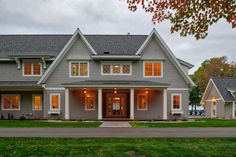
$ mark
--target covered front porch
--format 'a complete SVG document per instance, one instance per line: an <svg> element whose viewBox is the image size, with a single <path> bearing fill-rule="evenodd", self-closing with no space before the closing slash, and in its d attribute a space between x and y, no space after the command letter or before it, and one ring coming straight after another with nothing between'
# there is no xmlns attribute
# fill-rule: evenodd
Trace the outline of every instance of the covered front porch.
<svg viewBox="0 0 236 157"><path fill-rule="evenodd" d="M77 83L65 84L65 119L70 120L76 119L79 120L163 120L167 119L167 85L162 84L154 85L154 83L150 84L143 85L141 84L145 82L139 82L139 84L132 82L132 84L128 84L121 81L124 84L115 84L115 81L112 85L110 84L104 84L99 86L94 84L92 85L87 83L83 86L81 82Z"/></svg>

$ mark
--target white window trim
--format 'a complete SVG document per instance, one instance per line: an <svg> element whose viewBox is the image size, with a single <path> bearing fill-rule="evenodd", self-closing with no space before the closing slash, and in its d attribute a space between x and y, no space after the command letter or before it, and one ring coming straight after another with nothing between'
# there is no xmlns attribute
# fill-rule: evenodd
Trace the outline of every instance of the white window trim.
<svg viewBox="0 0 236 157"><path fill-rule="evenodd" d="M4 111L20 111L21 109L21 98L20 94L2 94L1 101L1 110ZM18 96L19 98L19 108L17 109L11 109L13 108L8 109L4 109L4 103L3 105L4 102L3 97L6 96Z"/></svg>
<svg viewBox="0 0 236 157"><path fill-rule="evenodd" d="M89 61L70 61L69 64L69 77L72 78L88 78L89 77L89 73L90 72L89 68L90 70L89 65ZM88 71L86 76L80 76L80 63L87 63L87 69ZM72 63L77 63L79 67L78 68L79 71L78 72L79 75L77 76L72 76L71 74L72 70L71 72L72 68L71 67Z"/></svg>
<svg viewBox="0 0 236 157"><path fill-rule="evenodd" d="M43 99L42 98L42 94L33 94L32 97L32 110L35 111L42 111L42 103L43 105L42 101ZM35 109L34 106L34 96L40 96L41 101L40 99L41 104L40 105L40 109Z"/></svg>
<svg viewBox="0 0 236 157"><path fill-rule="evenodd" d="M42 63L33 62L29 62L30 65L31 63L31 75L25 75L24 72L24 67L25 63L22 64L23 68L22 69L22 74L23 76L32 77L37 77L42 76ZM33 74L34 70L33 68L33 64L40 64L40 75L35 75Z"/></svg>
<svg viewBox="0 0 236 157"><path fill-rule="evenodd" d="M138 93L137 96L137 110L140 111L147 111L148 109L148 95L145 93ZM145 95L147 100L146 99L147 105L146 103L146 108L143 109L139 108L139 96L141 95Z"/></svg>
<svg viewBox="0 0 236 157"><path fill-rule="evenodd" d="M178 93L175 93L171 94L171 111L175 112L176 111L182 111L182 94ZM175 96L180 96L180 108L178 109L174 109L173 99L174 101L173 97Z"/></svg>
<svg viewBox="0 0 236 157"><path fill-rule="evenodd" d="M61 106L60 93L50 93L50 111L60 111ZM53 95L57 95L59 100L58 99L59 104L58 105L58 109L53 109L52 106L52 96L55 96Z"/></svg>
<svg viewBox="0 0 236 157"><path fill-rule="evenodd" d="M215 103L215 108L216 114L214 116L213 113L213 101L211 101L211 118L216 118L217 117L217 100Z"/></svg>
<svg viewBox="0 0 236 157"><path fill-rule="evenodd" d="M85 111L95 111L96 109L96 100L95 93L90 93L89 92L90 96L91 94L94 99L94 108L92 109L87 108L86 101L86 94L84 98Z"/></svg>
<svg viewBox="0 0 236 157"><path fill-rule="evenodd" d="M118 76L116 75L120 76L118 75L123 76L131 76L132 74L132 63L130 62L102 62L101 65L101 75L106 75L110 76L108 75L113 75ZM114 65L118 65L122 68L121 69L120 73L113 73L113 69L112 66ZM103 65L110 65L110 72L109 74L107 73L103 73ZM123 65L129 65L130 67L130 73L123 73Z"/></svg>
<svg viewBox="0 0 236 157"><path fill-rule="evenodd" d="M146 78L163 78L163 61L143 61L143 77ZM161 76L145 76L145 63L161 63ZM153 69L154 71L154 68Z"/></svg>

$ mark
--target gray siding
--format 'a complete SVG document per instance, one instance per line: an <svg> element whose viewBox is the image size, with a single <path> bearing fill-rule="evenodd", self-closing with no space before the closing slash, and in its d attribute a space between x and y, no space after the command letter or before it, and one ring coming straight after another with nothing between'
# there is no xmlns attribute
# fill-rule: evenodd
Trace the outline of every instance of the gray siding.
<svg viewBox="0 0 236 157"><path fill-rule="evenodd" d="M233 118L233 112L232 114L233 107L233 103L232 102L230 103L225 103L225 113L224 111L225 117L226 119L230 119Z"/></svg>
<svg viewBox="0 0 236 157"><path fill-rule="evenodd" d="M8 118L8 114L13 115L14 120L15 119L19 119L20 117L24 115L26 118L33 119L43 119L43 111L36 111L32 110L32 95L35 94L41 94L43 97L43 93L38 91L21 92L17 91L13 92L7 91L9 92L0 92L1 97L0 98L1 102L0 115L2 116L6 119ZM20 111L5 111L7 110L2 111L2 94L15 94L20 95ZM28 115L33 115L31 116L26 116ZM43 104L42 109L44 105Z"/></svg>

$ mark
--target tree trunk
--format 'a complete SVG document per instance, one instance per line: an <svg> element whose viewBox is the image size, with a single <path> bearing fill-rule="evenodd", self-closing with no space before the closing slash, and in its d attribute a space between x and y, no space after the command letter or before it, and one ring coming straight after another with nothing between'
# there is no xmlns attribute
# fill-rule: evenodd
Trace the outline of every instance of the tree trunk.
<svg viewBox="0 0 236 157"><path fill-rule="evenodd" d="M194 112L195 116L197 112L197 104L195 104L195 114Z"/></svg>

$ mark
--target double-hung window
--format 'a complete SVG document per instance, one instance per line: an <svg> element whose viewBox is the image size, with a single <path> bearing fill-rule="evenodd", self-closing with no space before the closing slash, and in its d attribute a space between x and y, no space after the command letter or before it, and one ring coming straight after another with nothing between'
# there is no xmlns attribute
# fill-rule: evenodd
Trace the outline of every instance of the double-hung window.
<svg viewBox="0 0 236 157"><path fill-rule="evenodd" d="M76 61L74 62L70 62L70 77L88 77L89 73L89 63L85 61Z"/></svg>
<svg viewBox="0 0 236 157"><path fill-rule="evenodd" d="M41 76L42 74L42 64L40 63L23 63L23 76Z"/></svg>
<svg viewBox="0 0 236 157"><path fill-rule="evenodd" d="M162 61L145 61L143 64L144 77L162 77L163 73L163 66Z"/></svg>
<svg viewBox="0 0 236 157"><path fill-rule="evenodd" d="M50 94L50 110L53 111L59 111L60 109L60 94L58 93L54 93Z"/></svg>
<svg viewBox="0 0 236 157"><path fill-rule="evenodd" d="M172 94L171 96L171 100L172 110L176 110L181 111L182 109L182 95L180 94Z"/></svg>
<svg viewBox="0 0 236 157"><path fill-rule="evenodd" d="M2 110L20 110L20 95L14 95L11 94L7 95L2 95Z"/></svg>
<svg viewBox="0 0 236 157"><path fill-rule="evenodd" d="M36 94L32 96L32 106L33 104L32 109L35 110L42 110L42 95L38 95Z"/></svg>
<svg viewBox="0 0 236 157"><path fill-rule="evenodd" d="M101 67L101 71L102 75L131 75L132 67L131 68L131 63L102 63Z"/></svg>
<svg viewBox="0 0 236 157"><path fill-rule="evenodd" d="M148 95L145 93L140 93L138 94L137 95L137 110L139 110L143 111L147 110L148 104Z"/></svg>

